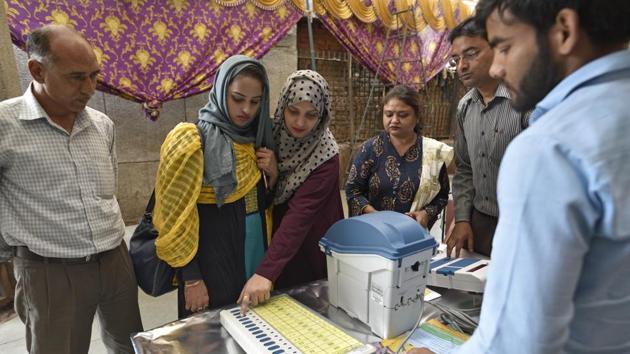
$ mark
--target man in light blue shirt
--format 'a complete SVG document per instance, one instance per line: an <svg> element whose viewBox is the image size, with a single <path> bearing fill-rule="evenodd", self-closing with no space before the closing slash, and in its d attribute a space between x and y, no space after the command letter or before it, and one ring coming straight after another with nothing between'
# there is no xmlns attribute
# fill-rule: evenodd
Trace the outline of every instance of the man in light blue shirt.
<svg viewBox="0 0 630 354"><path fill-rule="evenodd" d="M630 353L630 51L626 48L630 37L630 0L480 0L476 15L487 24L489 41L495 52L490 74L502 80L510 90L515 108L525 110L536 107L530 119L530 127L512 142L503 158L499 174L498 199L500 218L493 245L492 258L478 330L456 353Z"/></svg>

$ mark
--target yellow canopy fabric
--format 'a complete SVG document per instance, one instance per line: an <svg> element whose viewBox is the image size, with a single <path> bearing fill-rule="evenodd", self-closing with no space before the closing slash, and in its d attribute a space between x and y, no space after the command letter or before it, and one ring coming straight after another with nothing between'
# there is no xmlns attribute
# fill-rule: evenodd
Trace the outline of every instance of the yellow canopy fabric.
<svg viewBox="0 0 630 354"><path fill-rule="evenodd" d="M471 16L472 10L461 0L372 0L368 6L365 0L313 0L315 11L318 15L328 14L338 19L345 20L354 16L362 22L367 23L373 23L378 18L383 25L393 30L399 29L403 24L413 31L422 31L429 24L436 31L443 31L446 27L451 30L460 22ZM413 11L401 13L398 23L390 5L392 1L395 5L395 11L402 11L412 6ZM306 11L304 0L291 0L293 5L302 12ZM263 3L275 3L280 0L254 0ZM238 1L236 0L221 0L225 1Z"/></svg>

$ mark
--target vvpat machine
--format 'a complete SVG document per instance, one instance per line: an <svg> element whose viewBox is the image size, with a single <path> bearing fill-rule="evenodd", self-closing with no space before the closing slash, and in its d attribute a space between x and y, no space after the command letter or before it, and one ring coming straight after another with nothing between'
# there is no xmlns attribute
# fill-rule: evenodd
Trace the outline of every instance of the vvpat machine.
<svg viewBox="0 0 630 354"><path fill-rule="evenodd" d="M320 248L326 254L328 274L329 300L331 304L344 310L350 315L367 324L375 334L383 338L393 338L412 328L416 322L421 310L424 289L426 284L430 260L435 251L437 244L433 237L413 219L405 214L389 211L381 211L337 221L319 242Z"/></svg>

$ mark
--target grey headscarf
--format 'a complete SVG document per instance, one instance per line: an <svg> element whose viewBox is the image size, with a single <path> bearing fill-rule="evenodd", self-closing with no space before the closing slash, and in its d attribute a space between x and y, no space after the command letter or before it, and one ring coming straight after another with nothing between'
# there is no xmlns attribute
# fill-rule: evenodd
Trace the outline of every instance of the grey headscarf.
<svg viewBox="0 0 630 354"><path fill-rule="evenodd" d="M277 108L275 112L273 132L275 140L279 148L278 152L279 162L279 175L273 204L280 204L286 202L308 177L312 171L339 153L338 146L329 128L331 118L331 104L328 83L319 73L309 70L299 70L289 76L282 90ZM309 134L301 138L296 138L291 135L285 124L284 117L284 110L289 106L294 105L303 101L307 101L312 103L319 113L320 120Z"/></svg>
<svg viewBox="0 0 630 354"><path fill-rule="evenodd" d="M221 206L226 197L235 190L237 183L235 169L235 157L232 146L232 142L241 143L250 143L255 142L256 147L265 147L274 150L274 145L272 133L272 123L269 117L269 88L265 68L259 61L243 55L236 55L227 59L219 68L215 76L213 87L210 91L208 104L200 110L197 124L204 136L204 165L203 184L212 186L215 192L217 205ZM236 126L229 117L227 103L228 87L232 81L241 71L250 66L254 66L258 68L264 77L262 98L258 116L246 126L242 127Z"/></svg>

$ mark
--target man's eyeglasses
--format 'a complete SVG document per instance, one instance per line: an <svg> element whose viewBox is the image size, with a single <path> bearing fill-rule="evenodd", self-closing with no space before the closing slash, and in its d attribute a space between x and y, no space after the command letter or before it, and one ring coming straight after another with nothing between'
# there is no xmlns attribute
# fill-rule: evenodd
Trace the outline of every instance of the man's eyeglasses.
<svg viewBox="0 0 630 354"><path fill-rule="evenodd" d="M464 52L462 56L452 56L448 62L449 66L453 68L453 69L457 68L458 65L461 60L466 60L464 61L469 62L472 60L476 59L482 50L480 49L469 49L468 51Z"/></svg>

